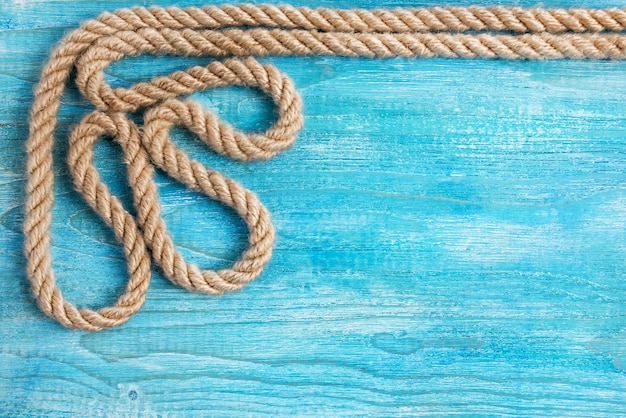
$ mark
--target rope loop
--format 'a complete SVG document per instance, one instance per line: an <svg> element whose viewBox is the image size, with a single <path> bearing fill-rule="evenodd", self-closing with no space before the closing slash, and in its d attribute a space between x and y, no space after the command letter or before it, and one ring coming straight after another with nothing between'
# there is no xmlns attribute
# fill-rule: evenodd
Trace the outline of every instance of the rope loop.
<svg viewBox="0 0 626 418"><path fill-rule="evenodd" d="M125 291L113 306L94 311L89 309L78 310L74 305L64 299L61 292L52 280L45 281L36 294L42 310L69 328L95 331L123 324L140 309L144 302L151 278L150 265L150 257L143 236L131 214L125 210L121 202L101 180L94 163L94 146L101 136L112 136L122 148L127 166L128 179L131 184L139 183L154 175L146 153L141 146L139 130L136 125L120 113L107 114L97 111L89 114L74 128L69 137L68 164L76 190L83 195L84 199L113 231L118 241L122 243L129 273L129 279Z"/></svg>
<svg viewBox="0 0 626 418"><path fill-rule="evenodd" d="M169 139L173 126L184 126L217 153L241 161L266 160L291 147L303 124L302 101L292 81L273 66L259 63L254 57L319 55L368 58L421 57L508 59L626 59L626 10L617 8L597 9L530 9L515 7L448 7L354 10L245 4L182 8L139 7L103 13L97 19L86 22L65 37L44 66L30 113L24 231L28 276L32 285L32 292L43 312L69 328L94 331L121 325L142 307L151 278L150 257L159 266L169 280L190 290L213 294L238 290L260 275L271 257L275 235L270 213L251 190L190 158ZM127 261L129 279L125 290L114 305L99 310L79 309L65 299L56 284L51 255L51 233L54 179L52 151L61 99L66 83L75 70L78 90L97 109L83 118L70 134L68 164L77 191L112 230L122 244ZM249 227L248 247L229 269L207 271L186 262L176 249L161 212L153 164L181 183L234 209ZM230 126L192 100L179 100L183 96L212 87L239 86L257 88L272 98L277 108L278 120L263 133L244 133ZM115 61L142 54L205 57L213 59L207 66L197 66L122 88L111 88L103 73ZM111 136L122 148L136 213L135 219L102 181L93 163L95 142L102 136ZM138 127L125 114L144 110L143 128Z"/></svg>
<svg viewBox="0 0 626 418"><path fill-rule="evenodd" d="M169 99L145 113L142 144L155 165L182 184L234 209L247 225L249 230L248 247L232 268L218 271L206 270L200 271L197 266L186 264L182 256L175 249L165 223L159 214L158 199L153 187L143 184L131 185L137 194L136 206L139 223L151 250L154 261L161 266L166 276L174 282L190 290L213 294L237 290L260 275L271 256L275 235L269 211L263 206L256 195L238 183L190 158L172 142L168 134L173 126L184 125L220 153L245 160L255 156L267 157L268 153L250 145L251 141L243 133L233 134L235 130L210 113L205 113L199 103L189 100L183 101Z"/></svg>

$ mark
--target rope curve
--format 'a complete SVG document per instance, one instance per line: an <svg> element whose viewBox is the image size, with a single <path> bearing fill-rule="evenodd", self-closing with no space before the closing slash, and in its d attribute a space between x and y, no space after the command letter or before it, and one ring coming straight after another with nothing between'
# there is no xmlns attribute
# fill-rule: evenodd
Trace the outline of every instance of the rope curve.
<svg viewBox="0 0 626 418"><path fill-rule="evenodd" d="M271 65L263 65L252 57L325 55L374 58L417 57L528 59L626 59L626 9L528 9L516 7L445 7L401 9L355 10L245 4L182 8L138 7L104 13L65 36L43 68L31 110L27 154L27 194L24 227L27 270L33 294L43 312L68 328L96 331L124 324L143 305L151 276L151 258L172 282L193 291L216 294L238 290L260 275L271 257L275 234L269 212L254 193L240 184L190 158L172 142L168 134L173 126L183 125L217 153L241 161L266 160L291 147L303 125L302 101L290 79ZM54 181L52 153L57 117L64 88L74 70L77 89L96 107L70 132L67 162L77 191L110 228L123 246L129 277L126 289L114 305L97 310L79 309L64 298L55 281L50 247ZM234 209L249 227L248 247L230 269L206 270L186 262L176 249L161 214L153 164L189 188L202 193ZM192 100L181 100L177 97L210 88L236 85L255 88L270 96L278 109L278 121L263 133L244 133L227 124ZM123 88L112 88L104 79L104 71L115 61L144 54L210 57L215 60L204 67L198 66ZM103 183L93 162L95 143L103 136L112 137L122 148L136 213L135 219ZM143 128L136 125L126 114L144 109Z"/></svg>

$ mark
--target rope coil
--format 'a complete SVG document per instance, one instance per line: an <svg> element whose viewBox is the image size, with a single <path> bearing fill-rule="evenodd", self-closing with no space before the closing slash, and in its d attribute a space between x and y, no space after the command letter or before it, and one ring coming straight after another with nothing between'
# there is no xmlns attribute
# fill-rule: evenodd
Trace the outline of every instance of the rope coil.
<svg viewBox="0 0 626 418"><path fill-rule="evenodd" d="M34 296L43 312L68 328L96 331L124 324L143 305L151 276L151 258L170 281L190 290L212 294L238 290L260 275L271 257L275 234L270 214L255 194L238 183L188 157L169 138L170 129L183 124L215 152L242 161L267 160L291 146L303 124L302 102L292 81L271 65L262 65L252 57L325 55L374 58L417 57L528 59L626 59L626 9L527 9L516 7L445 7L403 9L351 10L244 4L185 8L139 7L101 14L97 19L85 22L61 41L44 67L31 109L29 137L27 143L27 196L24 226L27 269ZM126 289L114 305L97 310L79 309L64 298L55 281L50 248L53 196L53 169L52 152L57 117L64 88L74 70L79 91L96 107L74 128L69 137L68 165L77 191L111 229L124 248L129 276ZM188 264L177 251L161 213L152 163L183 184L233 208L249 228L248 247L230 269L215 271ZM209 88L235 85L256 88L271 96L278 109L278 121L263 134L246 134L225 123L193 101L176 98ZM223 59L124 88L113 89L104 79L105 68L117 60L142 54L196 56ZM130 215L102 181L94 164L93 145L103 136L112 136L122 148L137 218ZM145 109L143 127L136 126L125 114Z"/></svg>

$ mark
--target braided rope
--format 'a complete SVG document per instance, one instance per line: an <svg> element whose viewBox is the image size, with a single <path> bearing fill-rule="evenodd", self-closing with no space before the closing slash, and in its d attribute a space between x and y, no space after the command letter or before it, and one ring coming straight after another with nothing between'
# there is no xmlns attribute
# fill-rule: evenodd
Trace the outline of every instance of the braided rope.
<svg viewBox="0 0 626 418"><path fill-rule="evenodd" d="M521 59L626 59L626 9L527 9L515 7L446 7L404 9L352 10L245 4L184 8L133 8L100 15L97 19L86 22L63 39L44 66L31 111L28 143L26 216L24 224L27 271L34 295L43 312L70 328L94 331L117 326L127 321L143 305L150 280L150 256L169 280L193 291L215 294L237 290L260 275L271 256L275 235L270 215L256 195L238 183L188 157L169 139L169 132L174 125L183 125L218 153L242 161L268 159L291 146L302 125L302 102L291 80L271 65L262 65L253 58L274 55L295 56L320 55L379 58L398 57L443 57ZM97 310L79 309L65 300L55 281L50 248L53 195L52 149L61 96L73 69L79 90L96 107L70 133L68 163L76 188L122 242L130 276L126 289L113 306ZM230 269L204 270L187 262L176 250L160 210L152 163L188 187L232 207L247 224L249 231L248 247ZM246 134L231 127L193 101L179 101L177 97L209 88L232 85L254 87L271 96L278 108L279 120L263 134ZM113 88L104 80L104 70L114 61L141 54L200 56L226 59L136 84L129 88ZM104 135L113 137L122 148L137 215L134 219L101 180L93 162L93 146ZM125 115L146 108L142 130Z"/></svg>

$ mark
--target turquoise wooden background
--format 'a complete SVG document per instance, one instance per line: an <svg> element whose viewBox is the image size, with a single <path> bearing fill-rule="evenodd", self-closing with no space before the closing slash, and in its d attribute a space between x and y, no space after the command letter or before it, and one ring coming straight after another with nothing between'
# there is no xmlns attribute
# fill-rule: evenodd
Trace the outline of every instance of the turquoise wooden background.
<svg viewBox="0 0 626 418"><path fill-rule="evenodd" d="M95 334L68 331L41 315L30 296L22 250L25 151L28 113L39 71L54 44L83 20L107 10L134 5L132 1L59 0L51 1L0 0L0 415L75 416L168 415L292 416L465 414L490 415L626 416L626 62L524 62L396 59L384 61L319 57L267 59L292 76L305 102L305 127L293 149L266 163L243 164L217 158L180 130L175 138L190 154L254 189L273 214L278 233L275 256L265 274L242 292L216 297L188 293L155 274L145 308L122 328ZM72 190L64 164L66 142L60 139L56 148L57 198L54 213L54 259L60 285L71 300L94 308L113 301L127 280L122 254L112 235ZM182 253L204 267L227 267L245 246L246 230L234 214L162 176L158 177L166 218ZM261 129L272 122L271 102L254 91L224 89L195 95L203 103L240 128ZM141 58L116 63L107 74L117 86L206 61L197 59ZM99 167L113 190L129 199L118 148L102 140L97 149ZM90 108L73 90L64 98L59 138ZM295 4L344 7L411 6L414 1L299 1ZM607 0L545 1L545 7L603 7L624 5ZM446 4L429 0L418 5Z"/></svg>

